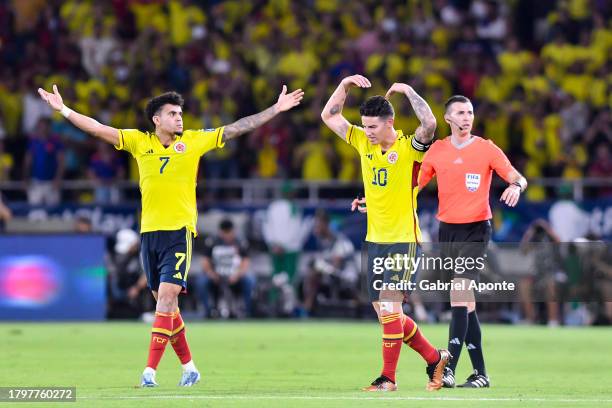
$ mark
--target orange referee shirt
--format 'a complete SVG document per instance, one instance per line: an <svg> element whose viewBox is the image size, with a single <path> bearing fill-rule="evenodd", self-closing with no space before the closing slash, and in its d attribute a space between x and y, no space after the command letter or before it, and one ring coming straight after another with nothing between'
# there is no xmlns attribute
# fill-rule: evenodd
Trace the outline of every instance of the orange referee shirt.
<svg viewBox="0 0 612 408"><path fill-rule="evenodd" d="M419 177L419 190L423 189L433 176L437 176L439 204L437 218L441 221L455 224L476 222L492 218L489 202L489 193L493 170L508 183L510 174L515 170L503 152L491 141L475 136L459 146L454 146L450 136L434 143L424 157Z"/></svg>

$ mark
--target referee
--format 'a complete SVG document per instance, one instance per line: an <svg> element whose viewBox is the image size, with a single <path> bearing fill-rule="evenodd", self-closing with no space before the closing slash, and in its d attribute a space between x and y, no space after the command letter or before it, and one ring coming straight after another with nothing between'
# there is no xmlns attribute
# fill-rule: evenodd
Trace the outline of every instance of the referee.
<svg viewBox="0 0 612 408"><path fill-rule="evenodd" d="M527 185L527 181L510 163L506 156L492 141L471 134L474 118L472 102L464 96L454 95L446 102L444 119L451 126L451 135L434 143L424 158L419 177L419 191L423 189L433 177L437 175L439 207L437 217L440 222L439 240L442 245L442 258L470 257L475 259L484 256L491 234L489 194L493 170L509 184L499 200L514 208ZM463 289L450 291L452 318L450 323L448 349L452 356L443 376L443 386L449 388L455 387L455 370L464 342L468 350L474 371L460 387L477 388L490 387L490 382L486 372L481 343L481 330L476 311L476 304L473 290L468 288L471 281L479 281L479 270L451 271L453 282Z"/></svg>

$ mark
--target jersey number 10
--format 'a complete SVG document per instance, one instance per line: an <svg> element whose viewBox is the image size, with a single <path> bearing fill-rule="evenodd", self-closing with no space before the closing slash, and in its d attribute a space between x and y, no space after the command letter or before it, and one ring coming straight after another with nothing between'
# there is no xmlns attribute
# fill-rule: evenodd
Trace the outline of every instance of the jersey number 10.
<svg viewBox="0 0 612 408"><path fill-rule="evenodd" d="M372 170L373 170L373 177L372 184L375 185L382 186L386 186L388 173L386 168L382 168L378 169L374 167Z"/></svg>

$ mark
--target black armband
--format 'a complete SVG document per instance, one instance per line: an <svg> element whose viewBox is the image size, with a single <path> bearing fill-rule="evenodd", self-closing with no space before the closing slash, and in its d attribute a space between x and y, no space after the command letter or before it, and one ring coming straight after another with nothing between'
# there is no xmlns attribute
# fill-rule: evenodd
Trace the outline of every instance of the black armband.
<svg viewBox="0 0 612 408"><path fill-rule="evenodd" d="M412 147L416 150L421 152L425 152L429 149L433 142L433 139L430 143L424 144L420 142L416 139L416 136L415 136L411 138Z"/></svg>

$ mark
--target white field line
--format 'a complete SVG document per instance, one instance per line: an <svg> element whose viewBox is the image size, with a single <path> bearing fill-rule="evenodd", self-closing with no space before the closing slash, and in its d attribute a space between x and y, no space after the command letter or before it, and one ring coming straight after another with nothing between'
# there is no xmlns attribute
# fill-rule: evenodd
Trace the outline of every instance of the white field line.
<svg viewBox="0 0 612 408"><path fill-rule="evenodd" d="M436 401L457 401L476 402L480 401L501 402L507 401L508 402L549 402L572 403L612 403L612 399L575 399L553 398L531 398L527 397L523 398L501 397L497 398L441 397L389 397L381 396L379 397L367 396L360 397L356 396L348 396L344 397L340 396L315 396L249 395L187 395L181 394L176 395L108 396L77 396L77 400L87 399L88 400L117 400L178 399L224 400L323 400L345 400L350 401L373 400L379 400Z"/></svg>

